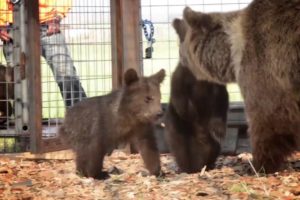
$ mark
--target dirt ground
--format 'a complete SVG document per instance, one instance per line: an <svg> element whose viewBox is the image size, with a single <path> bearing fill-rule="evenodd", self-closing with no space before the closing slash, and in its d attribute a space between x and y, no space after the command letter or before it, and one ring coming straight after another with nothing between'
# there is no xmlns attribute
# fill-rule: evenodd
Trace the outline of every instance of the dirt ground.
<svg viewBox="0 0 300 200"><path fill-rule="evenodd" d="M102 199L125 200L130 199L139 200L148 200L221 199L300 199L300 153L295 154L291 159L288 170L270 175L260 174L253 173L250 162L251 158L251 154L241 154L237 156L220 156L217 162L217 166L215 170L207 171L204 168L201 173L194 174L176 173L177 169L172 157L169 155L161 155L162 167L167 176L158 178L148 175L147 171L144 167L139 155L128 155L120 151L116 151L111 156L106 158L104 165L106 169L110 172L111 178L103 181L86 178L76 175L74 161L73 159L69 160L18 158L2 156L0 159L0 199L19 199L28 200L35 199L48 200L64 199L79 200Z"/></svg>

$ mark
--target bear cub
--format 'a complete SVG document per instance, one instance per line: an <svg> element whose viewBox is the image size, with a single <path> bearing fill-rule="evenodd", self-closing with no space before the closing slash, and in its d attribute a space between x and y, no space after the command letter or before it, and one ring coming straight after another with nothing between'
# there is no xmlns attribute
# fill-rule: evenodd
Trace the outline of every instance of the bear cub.
<svg viewBox="0 0 300 200"><path fill-rule="evenodd" d="M99 179L103 179L108 177L107 172L102 171L104 156L111 153L119 145L124 143L133 142L137 146L146 167L151 175L159 176L161 172L159 152L156 143L154 132L154 124L157 119L162 116L160 85L164 79L166 73L163 69L151 76L147 77L138 77L137 73L134 69L130 69L125 72L124 79L125 85L121 88L103 96L99 96L86 99L76 104L67 110L64 122L61 126L59 131L62 141L70 146L76 154L76 167L78 172L84 176Z"/></svg>
<svg viewBox="0 0 300 200"><path fill-rule="evenodd" d="M169 105L166 115L166 135L171 151L174 156L180 170L184 172L191 173L199 172L206 165L208 169L214 168L215 160L219 156L221 149L221 140L225 137L226 131L226 127L227 113L229 105L229 99L226 86L205 81L197 80L188 67L179 62L172 76L171 83L171 91ZM173 22L173 26L179 37L181 43L183 42L187 29L187 25L184 20L176 19Z"/></svg>
<svg viewBox="0 0 300 200"><path fill-rule="evenodd" d="M192 173L200 172L203 167L207 165L207 169L213 169L215 165L215 162L221 151L221 142L224 138L226 134L227 113L229 105L229 100L227 91L225 86L205 81L198 81L193 75L187 67L182 66L179 63L172 77L170 101L166 115L166 136L170 149L181 172Z"/></svg>

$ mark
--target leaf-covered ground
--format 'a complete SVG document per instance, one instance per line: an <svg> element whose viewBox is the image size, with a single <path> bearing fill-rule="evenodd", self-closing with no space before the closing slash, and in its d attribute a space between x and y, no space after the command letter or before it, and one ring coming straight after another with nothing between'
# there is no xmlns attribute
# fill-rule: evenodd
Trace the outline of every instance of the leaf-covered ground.
<svg viewBox="0 0 300 200"><path fill-rule="evenodd" d="M226 157L221 156L218 160L216 169L209 171L202 170L202 172L195 174L175 174L176 168L171 155L161 155L163 169L166 174L164 178L157 178L152 176L148 176L139 155L128 155L118 150L105 160L105 168L111 172L111 178L103 181L95 180L91 178L84 178L75 174L74 160L45 160L10 158L2 156L0 159L0 199L22 199L26 200L35 199L73 199L71 200L82 199L86 200L93 199L118 199L122 200L131 199L151 200L188 199L287 199L300 199L300 153L296 154L291 160L289 169L283 172L273 174L269 175L250 173L251 169L249 162L251 154L242 154L238 156Z"/></svg>

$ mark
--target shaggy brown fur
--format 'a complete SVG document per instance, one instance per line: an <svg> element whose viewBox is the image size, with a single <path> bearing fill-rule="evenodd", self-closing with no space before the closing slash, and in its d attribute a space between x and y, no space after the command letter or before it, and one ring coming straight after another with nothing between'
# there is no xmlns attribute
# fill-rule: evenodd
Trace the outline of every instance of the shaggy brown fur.
<svg viewBox="0 0 300 200"><path fill-rule="evenodd" d="M172 76L171 93L169 105L166 117L166 132L170 148L181 171L189 173L199 172L205 165L211 170L214 166L215 161L221 150L220 142L224 137L226 133L226 122L228 106L228 95L225 86L204 81L197 81L188 68L184 67L179 64Z"/></svg>
<svg viewBox="0 0 300 200"><path fill-rule="evenodd" d="M188 32L181 46L181 62L186 64L197 78L207 80L226 83L236 80L240 86L245 102L245 106L253 150L254 166L258 169L264 168L265 172L274 172L281 169L286 158L299 147L300 117L300 52L300 31L300 0L254 0L247 8L239 12L227 13L217 13L207 14L195 12L188 8L184 9L184 18L189 26Z"/></svg>
<svg viewBox="0 0 300 200"><path fill-rule="evenodd" d="M76 154L76 165L78 172L87 177L102 179L107 177L107 173L102 171L104 155L111 153L119 144L131 141L135 142L144 161L146 167L152 175L160 175L160 164L159 153L156 144L154 135L153 126L156 119L162 115L162 111L160 101L161 96L160 91L160 84L163 80L166 72L163 70L152 76L139 78L135 70L131 69L126 71L124 78L125 80L125 86L104 96L93 97L82 101L75 105L67 111L64 123L60 129L60 135L64 142L71 145Z"/></svg>
<svg viewBox="0 0 300 200"><path fill-rule="evenodd" d="M226 32L229 28L231 23L233 23L240 14L240 12L232 12L223 14L219 13L205 14L198 12L194 12L190 9L186 7L184 14L185 20L188 24L183 26L185 26L187 30L180 47L180 61L183 65L189 67L198 80L206 80L222 84L236 81L236 77L234 68L234 64L232 60L230 38ZM182 34L182 31L178 32Z"/></svg>
<svg viewBox="0 0 300 200"><path fill-rule="evenodd" d="M10 101L8 101L14 98L13 75L13 68L4 66L5 65L0 64L0 125L6 122L8 117L9 117L12 115L13 111L12 105Z"/></svg>
<svg viewBox="0 0 300 200"><path fill-rule="evenodd" d="M286 158L297 149L300 141L300 103L300 8L300 0L255 0L248 7L241 23L244 33L245 46L241 63L238 80L242 93L245 98L246 109L249 120L249 124L253 149L254 162L254 166L259 169L262 167L268 172L274 172L280 169Z"/></svg>
<svg viewBox="0 0 300 200"><path fill-rule="evenodd" d="M198 81L187 67L179 63L172 76L171 85L171 91L170 100L166 116L166 134L172 154L174 154L176 161L181 171L189 173L199 172L205 165L210 169L214 167L215 161L221 150L220 142L224 137L226 133L226 122L228 106L228 94L225 86L214 83L210 83L206 81ZM180 42L183 42L187 28L185 22L178 19L174 21L173 25L179 36Z"/></svg>

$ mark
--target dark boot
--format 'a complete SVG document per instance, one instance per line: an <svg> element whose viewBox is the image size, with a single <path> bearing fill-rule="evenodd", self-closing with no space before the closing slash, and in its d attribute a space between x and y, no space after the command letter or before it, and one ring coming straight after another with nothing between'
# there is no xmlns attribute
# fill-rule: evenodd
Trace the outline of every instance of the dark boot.
<svg viewBox="0 0 300 200"><path fill-rule="evenodd" d="M0 98L0 125L3 125L9 118L13 113L13 108L11 104L11 102L8 102L10 101L6 99L6 100Z"/></svg>
<svg viewBox="0 0 300 200"><path fill-rule="evenodd" d="M64 82L59 82L58 85L60 89L62 96L65 102L65 106L68 107L72 106L73 105L78 102L87 97L83 88L82 87L80 82L78 78L76 77L71 77L68 76L64 77Z"/></svg>

